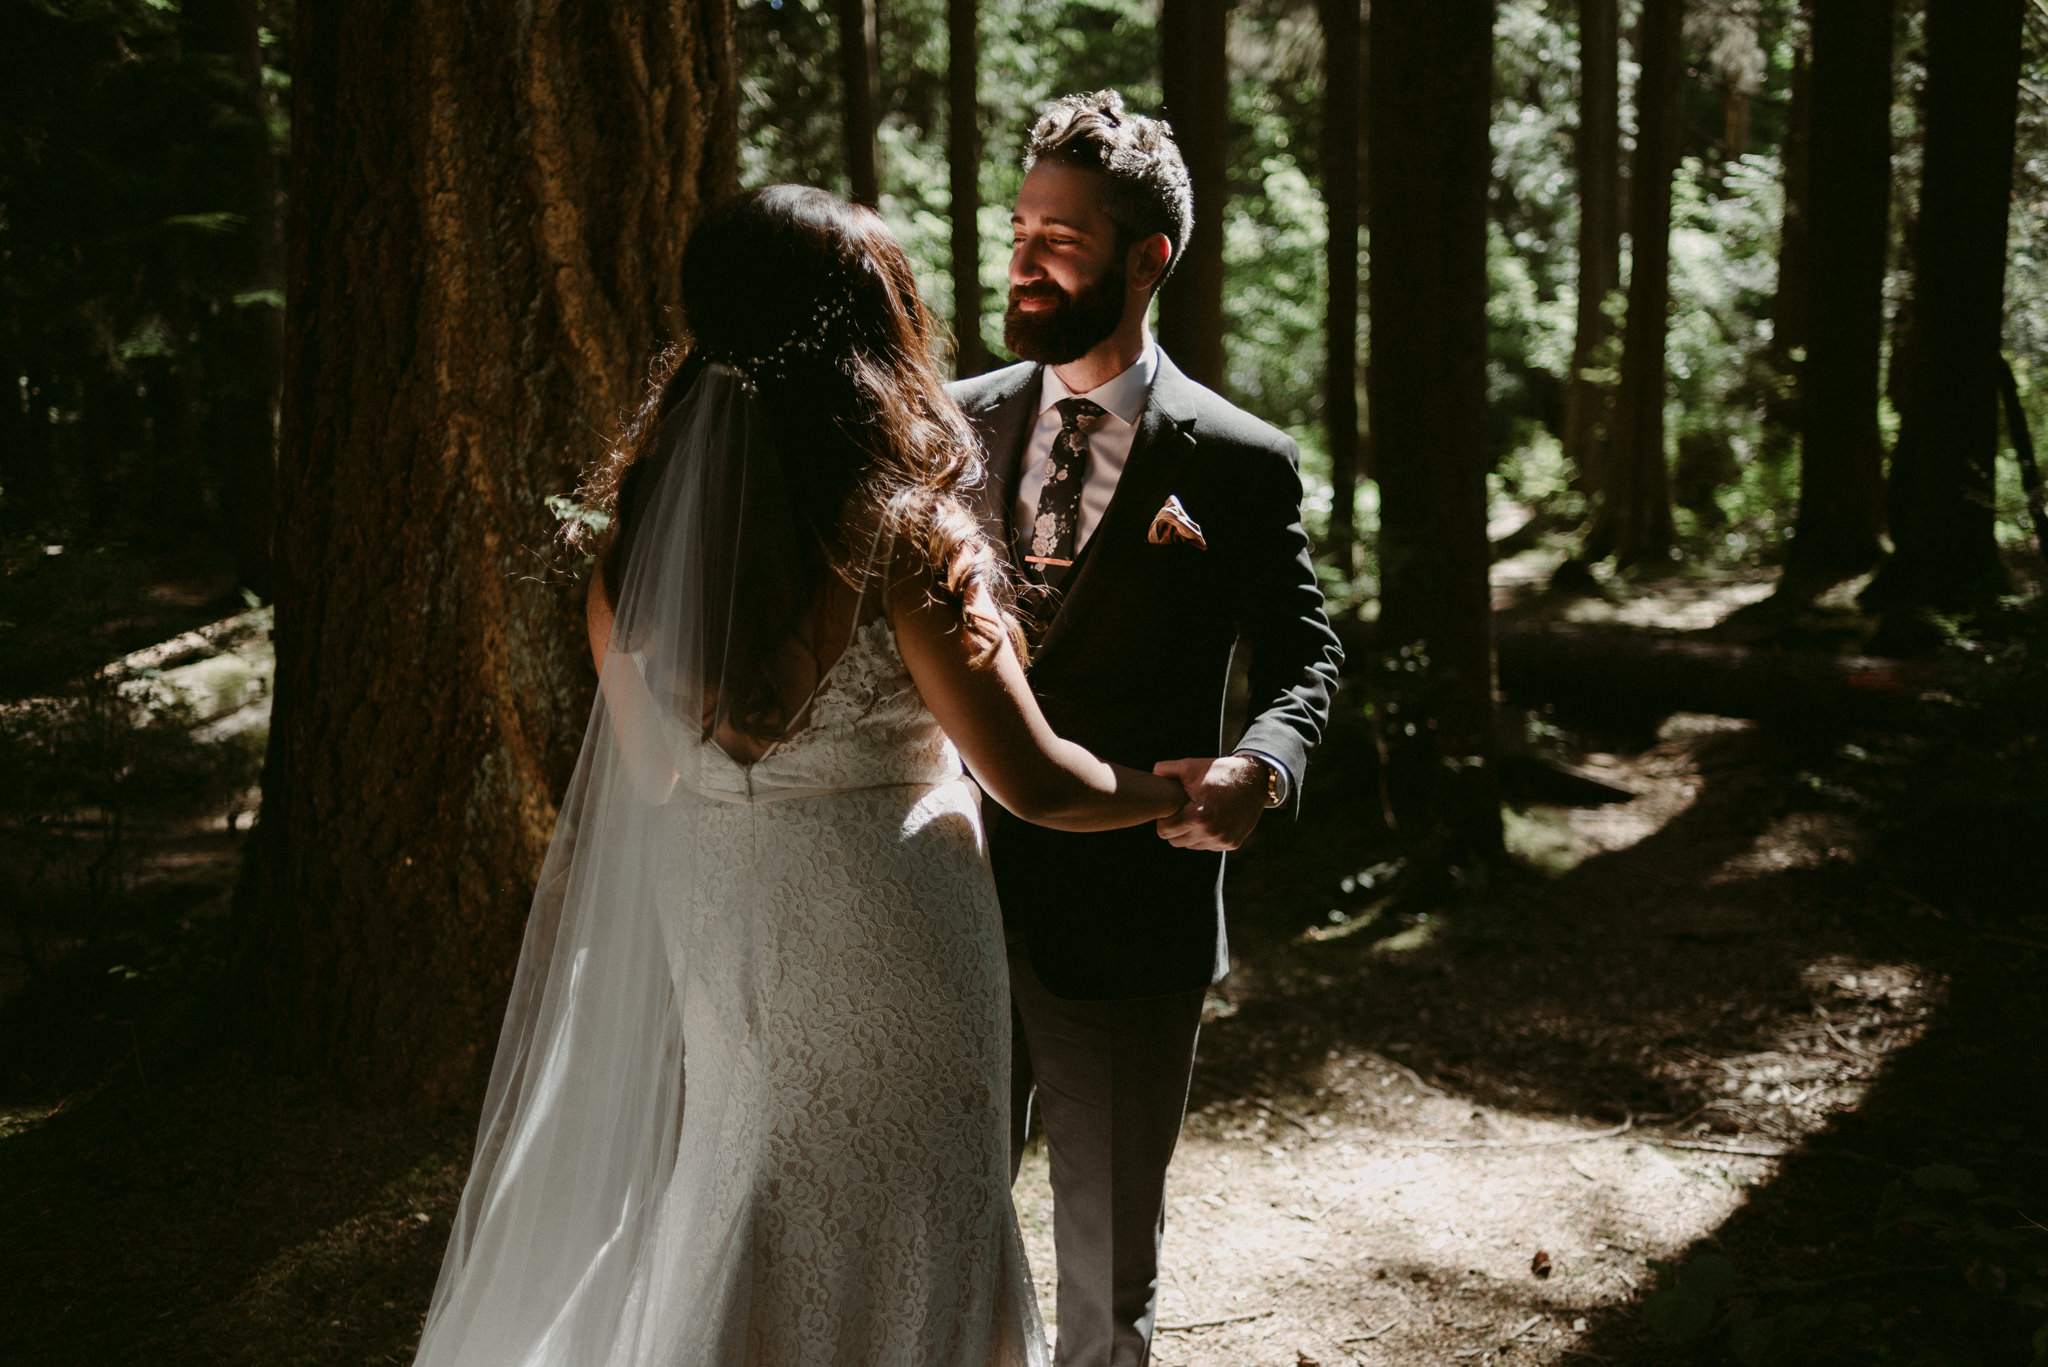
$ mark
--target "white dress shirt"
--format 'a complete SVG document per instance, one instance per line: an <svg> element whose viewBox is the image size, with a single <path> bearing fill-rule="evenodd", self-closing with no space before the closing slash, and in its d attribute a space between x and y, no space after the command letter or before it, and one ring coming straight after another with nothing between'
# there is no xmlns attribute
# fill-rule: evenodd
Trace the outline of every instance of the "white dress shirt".
<svg viewBox="0 0 2048 1367"><path fill-rule="evenodd" d="M1050 366L1042 368L1038 418L1024 452L1013 512L1016 526L1028 528L1036 521L1038 500L1049 475L1053 444L1064 422L1056 405L1068 397L1084 397L1102 407L1106 413L1083 430L1089 453L1075 542L1077 553L1086 544L1109 505L1129 457L1158 369L1158 350L1148 334L1139 358L1122 373L1085 394L1075 395ZM1258 758L1277 773L1276 797L1280 804L1287 803L1293 788L1293 775L1277 759L1258 750L1240 750L1235 753Z"/></svg>
<svg viewBox="0 0 2048 1367"><path fill-rule="evenodd" d="M1148 335L1138 360L1120 374L1085 394L1074 395L1050 366L1043 368L1038 418L1024 452L1013 513L1016 526L1028 528L1035 522L1039 497L1049 475L1053 444L1063 423L1056 404L1067 397L1086 397L1107 412L1084 429L1089 456L1075 540L1076 552L1086 544L1110 503L1131 450L1158 369L1157 348Z"/></svg>

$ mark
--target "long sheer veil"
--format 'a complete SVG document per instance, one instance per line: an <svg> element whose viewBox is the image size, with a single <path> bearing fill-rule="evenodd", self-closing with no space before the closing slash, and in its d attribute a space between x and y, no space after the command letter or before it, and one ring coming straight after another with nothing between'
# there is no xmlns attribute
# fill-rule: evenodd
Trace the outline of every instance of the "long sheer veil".
<svg viewBox="0 0 2048 1367"><path fill-rule="evenodd" d="M598 697L538 885L486 1097L474 1158L416 1360L429 1366L665 1362L681 1341L672 1251L653 1246L678 1160L684 1093L683 1005L675 984L688 981L687 947L664 937L656 895L691 877L707 801L696 774L709 696L723 706L733 613L774 593L772 566L787 564L797 531L760 403L744 375L715 364L704 368L663 421L642 476L652 487L636 509L634 547L625 563ZM691 1077L690 1106L722 1104L720 1078Z"/></svg>

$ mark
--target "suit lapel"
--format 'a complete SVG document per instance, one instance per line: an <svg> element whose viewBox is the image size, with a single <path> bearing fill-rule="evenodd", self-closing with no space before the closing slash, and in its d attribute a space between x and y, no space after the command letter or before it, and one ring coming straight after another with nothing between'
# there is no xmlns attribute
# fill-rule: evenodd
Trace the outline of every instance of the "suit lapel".
<svg viewBox="0 0 2048 1367"><path fill-rule="evenodd" d="M976 512L990 541L1014 561L1011 522L1023 451L1037 414L1041 367L1023 368L1016 385L992 397L988 405L981 410L980 424L988 434L984 480L977 494Z"/></svg>
<svg viewBox="0 0 2048 1367"><path fill-rule="evenodd" d="M1109 597L1120 580L1127 580L1121 569L1144 552L1151 520L1167 498L1194 443L1194 388L1161 350L1158 356L1158 371L1121 477L1104 516L1085 546L1061 602L1037 649L1041 660L1070 629L1071 621L1099 598Z"/></svg>

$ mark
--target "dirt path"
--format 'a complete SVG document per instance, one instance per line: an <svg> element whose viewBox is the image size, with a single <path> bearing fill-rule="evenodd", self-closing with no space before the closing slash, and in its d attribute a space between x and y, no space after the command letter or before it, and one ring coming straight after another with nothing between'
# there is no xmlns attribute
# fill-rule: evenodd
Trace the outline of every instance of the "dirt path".
<svg viewBox="0 0 2048 1367"><path fill-rule="evenodd" d="M1778 1173L1782 1154L1857 1101L1889 1055L1917 1037L1933 986L1914 964L1870 953L1844 922L1845 907L1869 896L1854 872L1864 836L1837 813L1797 809L1799 747L1744 724L1681 715L1640 753L1573 753L1579 768L1637 795L1627 802L1579 809L1525 805L1510 822L1522 854L1553 872L1502 887L1446 918L1382 918L1341 908L1344 804L1362 797L1337 789L1331 819L1249 852L1235 878L1244 961L1210 1011L1189 1125L1171 1177L1158 1361L1168 1367L1556 1362L1641 1341L1631 1304L1656 1281L1650 1260L1674 1258L1712 1233ZM1048 1315L1053 1315L1050 1197L1041 1150L1027 1167L1018 1202Z"/></svg>

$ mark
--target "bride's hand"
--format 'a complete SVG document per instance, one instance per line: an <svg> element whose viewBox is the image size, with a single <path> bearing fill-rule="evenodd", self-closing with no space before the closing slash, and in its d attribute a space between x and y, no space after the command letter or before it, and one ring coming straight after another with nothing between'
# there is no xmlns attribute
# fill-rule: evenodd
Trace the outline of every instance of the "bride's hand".
<svg viewBox="0 0 2048 1367"><path fill-rule="evenodd" d="M1119 786L1126 786L1133 792L1153 799L1156 805L1156 820L1161 821L1183 810L1191 799L1189 793L1178 776L1161 773L1157 768L1151 774L1117 765Z"/></svg>
<svg viewBox="0 0 2048 1367"><path fill-rule="evenodd" d="M1184 787L1187 796L1185 805L1156 824L1159 835L1178 848L1209 851L1236 850L1250 835L1266 805L1267 785L1260 761L1239 754L1230 756L1162 761L1154 766L1155 773L1172 777Z"/></svg>

